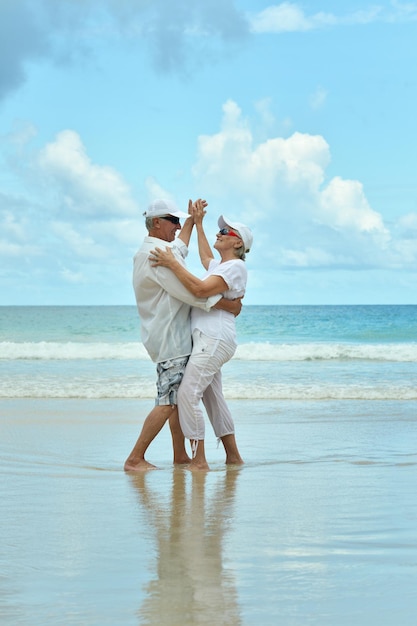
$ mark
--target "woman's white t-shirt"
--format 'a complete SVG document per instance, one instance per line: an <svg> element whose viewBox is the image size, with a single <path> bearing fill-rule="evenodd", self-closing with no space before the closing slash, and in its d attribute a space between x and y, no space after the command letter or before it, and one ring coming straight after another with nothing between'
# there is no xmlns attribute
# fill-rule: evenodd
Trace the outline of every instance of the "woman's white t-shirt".
<svg viewBox="0 0 417 626"><path fill-rule="evenodd" d="M233 314L220 309L211 308L208 312L193 306L191 314L191 331L198 330L213 338L219 339L236 344L235 318ZM233 299L244 296L247 280L247 271L245 263L240 259L236 259L223 262L218 260L212 259L206 273L202 278L203 281L210 276L215 275L221 276L227 284L228 288L222 295L228 299Z"/></svg>

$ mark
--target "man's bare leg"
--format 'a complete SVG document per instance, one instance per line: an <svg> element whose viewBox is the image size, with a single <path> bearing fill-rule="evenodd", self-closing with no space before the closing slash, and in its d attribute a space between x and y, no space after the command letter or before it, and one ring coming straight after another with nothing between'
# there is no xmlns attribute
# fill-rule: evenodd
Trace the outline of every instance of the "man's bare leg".
<svg viewBox="0 0 417 626"><path fill-rule="evenodd" d="M234 434L229 434L221 437L222 444L223 443L226 454L226 464L240 464L238 465L245 464L239 453L237 446L236 440Z"/></svg>
<svg viewBox="0 0 417 626"><path fill-rule="evenodd" d="M186 468L193 471L207 471L210 469L206 459L205 454L204 440L191 440L191 444L193 449L195 448L195 452L192 459Z"/></svg>
<svg viewBox="0 0 417 626"><path fill-rule="evenodd" d="M155 466L145 460L144 456L146 451L150 444L160 431L169 417L172 411L172 406L159 405L154 407L145 420L139 437L134 447L126 461L124 467L125 471L142 471L150 469L156 469Z"/></svg>
<svg viewBox="0 0 417 626"><path fill-rule="evenodd" d="M186 451L185 444L185 439L181 429L179 420L178 409L176 406L171 406L172 411L169 417L169 425L171 432L173 447L173 464L185 464L189 463L191 459L189 457Z"/></svg>

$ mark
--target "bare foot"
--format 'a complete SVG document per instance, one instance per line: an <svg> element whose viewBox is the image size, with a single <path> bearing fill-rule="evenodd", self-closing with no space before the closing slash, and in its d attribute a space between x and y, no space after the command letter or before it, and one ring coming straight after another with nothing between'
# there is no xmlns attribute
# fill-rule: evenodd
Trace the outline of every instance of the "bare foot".
<svg viewBox="0 0 417 626"><path fill-rule="evenodd" d="M188 464L191 462L191 458L186 454L184 455L178 455L176 458L175 456L173 462L174 464L175 465L183 465Z"/></svg>
<svg viewBox="0 0 417 626"><path fill-rule="evenodd" d="M192 471L209 471L210 469L209 465L205 462L196 462L194 458L185 468L186 469Z"/></svg>
<svg viewBox="0 0 417 626"><path fill-rule="evenodd" d="M135 472L142 471L153 470L157 469L157 467L148 462L144 459L143 459L135 463L134 463L128 460L125 463L124 467L124 471L137 471Z"/></svg>
<svg viewBox="0 0 417 626"><path fill-rule="evenodd" d="M243 465L244 463L243 459L240 456L236 457L232 456L228 456L226 459L226 464L229 465Z"/></svg>

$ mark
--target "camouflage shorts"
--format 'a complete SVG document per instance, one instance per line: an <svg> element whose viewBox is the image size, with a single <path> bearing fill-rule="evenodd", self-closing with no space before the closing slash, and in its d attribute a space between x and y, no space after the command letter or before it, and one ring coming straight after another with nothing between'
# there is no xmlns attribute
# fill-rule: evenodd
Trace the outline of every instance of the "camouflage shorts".
<svg viewBox="0 0 417 626"><path fill-rule="evenodd" d="M189 356L171 359L163 362L157 363L157 397L155 400L155 405L177 405L177 394L179 386L182 380Z"/></svg>

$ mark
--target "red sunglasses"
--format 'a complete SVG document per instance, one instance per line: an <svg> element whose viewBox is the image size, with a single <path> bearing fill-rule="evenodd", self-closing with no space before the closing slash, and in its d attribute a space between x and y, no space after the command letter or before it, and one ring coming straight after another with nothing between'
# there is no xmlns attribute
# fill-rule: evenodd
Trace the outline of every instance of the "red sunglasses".
<svg viewBox="0 0 417 626"><path fill-rule="evenodd" d="M223 228L219 230L219 233L224 236L233 236L239 238L241 238L238 234L234 232L227 229L227 228Z"/></svg>

